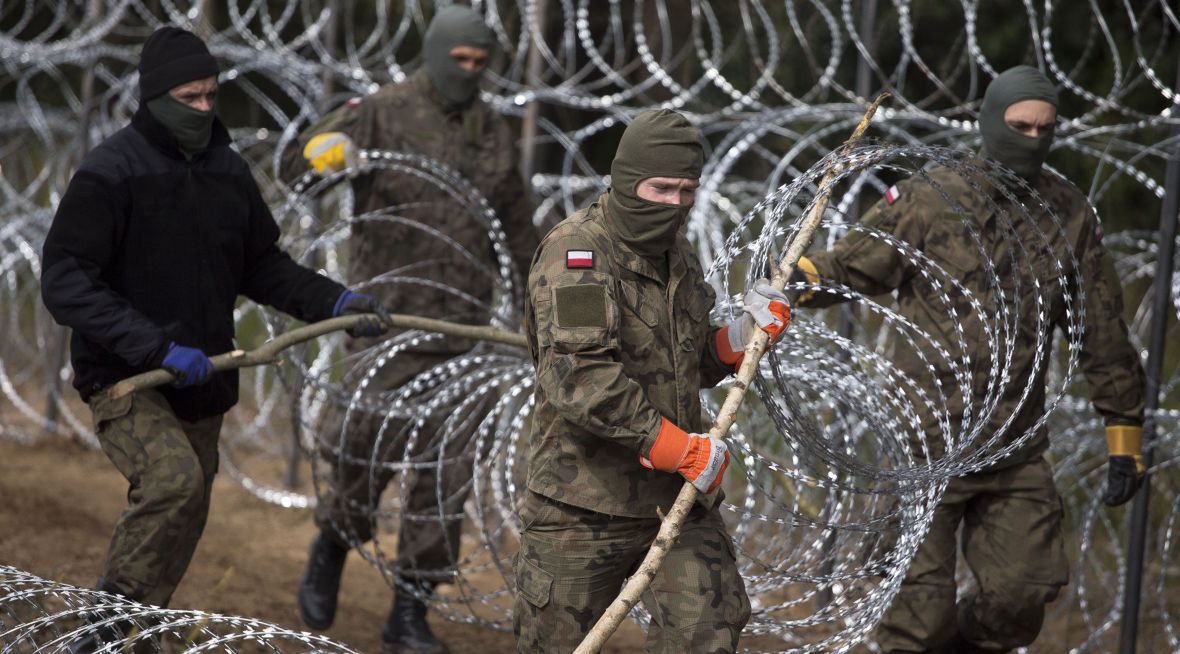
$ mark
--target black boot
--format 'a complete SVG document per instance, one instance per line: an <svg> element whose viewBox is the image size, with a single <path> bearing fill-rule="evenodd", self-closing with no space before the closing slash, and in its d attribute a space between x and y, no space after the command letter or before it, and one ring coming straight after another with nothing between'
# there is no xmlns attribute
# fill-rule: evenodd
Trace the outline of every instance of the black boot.
<svg viewBox="0 0 1180 654"><path fill-rule="evenodd" d="M124 641L125 636L118 623L99 626L93 626L82 635L75 639L70 646L70 654L91 654L110 644ZM113 651L121 651L122 648L116 647Z"/></svg>
<svg viewBox="0 0 1180 654"><path fill-rule="evenodd" d="M399 579L398 584L401 588L395 588L395 598L393 607L382 631L382 654L449 654L449 649L431 631L426 621L427 605L419 595L427 596L433 591L433 586L430 582ZM407 585L419 594L403 589Z"/></svg>
<svg viewBox="0 0 1180 654"><path fill-rule="evenodd" d="M132 625L125 621L121 621L95 626L104 620L105 616L95 613L86 616L86 622L89 629L70 643L70 654L92 654L108 644L124 641L131 630ZM129 598L126 594L102 577L96 586L97 590L123 598Z"/></svg>
<svg viewBox="0 0 1180 654"><path fill-rule="evenodd" d="M1010 650L997 650L980 647L968 641L961 634L956 633L954 637L939 650L942 654L1009 654Z"/></svg>
<svg viewBox="0 0 1180 654"><path fill-rule="evenodd" d="M349 548L339 543L336 538L321 532L313 542L309 554L308 564L298 590L298 603L302 621L311 628L321 630L329 628L333 623L337 607L337 599L342 571Z"/></svg>

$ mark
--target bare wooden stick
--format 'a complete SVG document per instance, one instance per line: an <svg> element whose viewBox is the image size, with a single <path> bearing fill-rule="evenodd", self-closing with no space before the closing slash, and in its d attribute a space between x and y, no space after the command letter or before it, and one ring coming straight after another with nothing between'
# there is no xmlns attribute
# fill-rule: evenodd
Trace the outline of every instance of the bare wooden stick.
<svg viewBox="0 0 1180 654"><path fill-rule="evenodd" d="M276 362L280 352L292 346L338 331L352 328L364 319L376 317L372 314L358 314L333 318L294 329L277 336L252 351L237 350L210 357L216 371L222 371L269 364ZM393 313L388 321L392 327L441 333L451 336L495 342L522 347L526 347L526 340L523 335L485 326L459 324L428 318ZM175 378L169 371L158 369L127 378L115 384L111 391L112 398L118 398L134 392L170 383Z"/></svg>
<svg viewBox="0 0 1180 654"><path fill-rule="evenodd" d="M631 576L619 594L579 645L573 654L597 654L640 599L643 592L649 587L671 547L679 536L684 523L697 498L698 490L690 483L686 482L664 520L647 554L635 574ZM840 171L833 160L819 183L816 199L799 230L772 271L771 284L780 291L784 288L801 256L809 245L821 221L830 197L832 183ZM742 363L709 434L719 438L724 437L732 426L747 390L755 375L759 361L768 346L769 337L764 331L758 330L746 346ZM847 150L862 137L878 107L889 94L883 93L872 102L850 138L843 144L842 149Z"/></svg>

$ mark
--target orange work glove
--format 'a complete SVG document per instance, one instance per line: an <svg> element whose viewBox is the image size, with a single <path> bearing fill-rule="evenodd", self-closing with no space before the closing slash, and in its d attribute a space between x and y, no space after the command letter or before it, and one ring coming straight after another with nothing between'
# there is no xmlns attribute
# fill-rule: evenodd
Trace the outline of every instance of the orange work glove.
<svg viewBox="0 0 1180 654"><path fill-rule="evenodd" d="M790 302L783 292L775 289L767 279L759 279L752 290L748 291L743 300L743 313L740 318L717 332L715 338L716 350L721 361L738 369L744 356L744 350L756 328L760 328L770 336L770 345L774 344L789 324L791 315Z"/></svg>
<svg viewBox="0 0 1180 654"><path fill-rule="evenodd" d="M709 494L719 486L729 462L729 454L723 441L712 436L685 432L666 418L662 418L661 428L647 458L640 456L640 463L648 468L673 473L679 473L702 493Z"/></svg>

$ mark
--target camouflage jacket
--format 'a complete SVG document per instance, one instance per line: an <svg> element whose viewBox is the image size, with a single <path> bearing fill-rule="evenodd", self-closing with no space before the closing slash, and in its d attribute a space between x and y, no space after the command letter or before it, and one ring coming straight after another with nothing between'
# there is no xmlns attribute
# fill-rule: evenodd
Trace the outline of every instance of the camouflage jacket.
<svg viewBox="0 0 1180 654"><path fill-rule="evenodd" d="M1009 443L1032 427L1044 410L1046 391L1046 361L1036 362L1037 313L1045 312L1044 331L1067 326L1067 295L1074 300L1072 312L1085 311L1079 364L1089 386L1092 403L1108 424L1142 424L1144 406L1144 378L1137 353L1129 341L1123 318L1122 289L1111 258L1102 245L1099 222L1085 196L1075 186L1045 170L1033 186L1062 223L1055 227L1044 207L1031 203L1026 207L1045 237L1040 237L1029 223L997 189L977 190L951 169L939 168L899 183L867 212L860 224L878 235L856 229L839 241L831 251L809 254L821 278L872 296L896 290L899 313L935 340L946 356L927 347L925 362L912 346L895 338L893 360L897 368L925 387L935 373L946 392L952 430L964 414L963 384L953 376L948 360L967 362L975 415L986 404L988 388L1003 387L995 407L977 445L989 439L1017 409L1020 397L1032 378L1029 396L999 444ZM1043 426L1027 444L994 467L999 468L1040 457L1049 444ZM937 269L930 267L928 279L912 259L884 240L881 233L909 245L929 258L963 286L959 289ZM996 343L1012 342L1011 351L988 344L989 330L1003 329L999 303L1005 302L1019 332L1009 337L999 334ZM824 306L843 300L837 294L819 293L804 306ZM919 412L928 437L941 432L931 412ZM999 372L1007 365L1011 379L1005 383L988 380L995 356ZM1085 305L1078 305L1075 284L1081 283ZM933 438L933 455L940 455L944 444ZM983 312L970 304L973 295ZM1037 307L1038 294L1048 301ZM1046 348L1046 360L1054 354Z"/></svg>
<svg viewBox="0 0 1180 654"><path fill-rule="evenodd" d="M649 454L664 416L690 433L705 429L699 396L701 388L711 387L733 371L717 358L709 315L716 297L683 233L669 254L667 281L646 259L634 253L613 235L605 210L606 194L595 203L564 220L544 238L529 271L526 311L529 344L537 372L536 396L528 474L528 488L558 501L605 514L648 518L656 516L656 508L669 509L684 482L681 476L643 468L638 459Z"/></svg>
<svg viewBox="0 0 1180 654"><path fill-rule="evenodd" d="M390 311L474 324L486 324L495 281L487 273L497 269L488 229L434 183L408 172L382 171L354 179L357 217L372 212L376 219L354 222L350 246L349 281L355 284L383 276L396 278L394 282L366 290L377 293ZM506 121L484 102L478 100L464 110L447 112L424 72L420 70L402 83L384 86L375 93L345 103L302 133L297 146L285 154L284 177L302 174L307 164L297 157L310 137L328 131L346 132L359 149L385 150L426 156L457 171L485 197L501 223L519 281L523 279L539 239L532 222L535 206L518 169L518 147ZM472 347L470 342L453 340L419 347L423 350L460 352ZM441 237L424 232L422 227L439 231Z"/></svg>

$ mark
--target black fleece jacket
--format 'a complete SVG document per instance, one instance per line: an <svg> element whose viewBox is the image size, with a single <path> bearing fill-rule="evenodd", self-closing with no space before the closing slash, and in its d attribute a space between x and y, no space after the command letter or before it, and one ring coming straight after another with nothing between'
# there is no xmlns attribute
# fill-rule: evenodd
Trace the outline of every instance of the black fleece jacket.
<svg viewBox="0 0 1180 654"><path fill-rule="evenodd" d="M71 351L75 386L84 399L122 378L161 366L169 341L200 349L210 356L232 350L234 333L233 309L239 293L308 322L328 318L345 287L300 265L277 247L280 232L245 162L230 146L231 140L224 126L216 120L208 150L187 161L171 133L142 104L130 123L86 155L60 203L43 249L42 299L57 322L73 329ZM223 413L238 401L237 371L216 373L205 386L161 389L178 417L190 421Z"/></svg>

